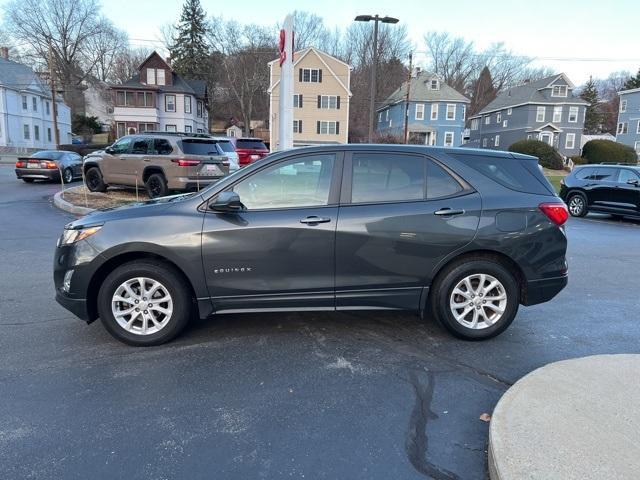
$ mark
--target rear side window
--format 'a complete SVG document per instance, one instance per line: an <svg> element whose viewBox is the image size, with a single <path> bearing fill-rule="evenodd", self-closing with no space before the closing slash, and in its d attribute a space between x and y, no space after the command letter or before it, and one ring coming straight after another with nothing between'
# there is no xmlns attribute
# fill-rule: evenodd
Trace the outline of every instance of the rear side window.
<svg viewBox="0 0 640 480"><path fill-rule="evenodd" d="M455 179L444 169L433 161L428 161L427 178L427 199L435 199L455 195L461 192L463 188L456 179Z"/></svg>
<svg viewBox="0 0 640 480"><path fill-rule="evenodd" d="M616 182L618 175L618 169L614 168L606 167L604 168L597 168L595 174L593 178L594 180Z"/></svg>
<svg viewBox="0 0 640 480"><path fill-rule="evenodd" d="M526 160L509 157L486 157L478 155L448 154L452 157L460 161L496 182L510 189L526 193L532 193L546 195L553 194L553 189L540 171L540 169L536 160Z"/></svg>
<svg viewBox="0 0 640 480"><path fill-rule="evenodd" d="M595 169L593 168L581 168L576 172L575 177L578 179L583 180L590 179L593 175L595 173Z"/></svg>
<svg viewBox="0 0 640 480"><path fill-rule="evenodd" d="M392 201L401 201L420 200L424 199L425 185L425 161L423 157L407 155L381 154L353 154L352 161L352 203L358 203Z"/></svg>
<svg viewBox="0 0 640 480"><path fill-rule="evenodd" d="M182 149L185 154L194 155L218 155L218 151L216 145L217 142L214 140L202 139L186 139L182 141Z"/></svg>
<svg viewBox="0 0 640 480"><path fill-rule="evenodd" d="M154 154L161 155L167 155L172 154L173 148L167 139L153 139L153 150Z"/></svg>
<svg viewBox="0 0 640 480"><path fill-rule="evenodd" d="M266 146L263 142L259 140L255 140L237 139L236 144L237 148L247 149L251 149L266 150Z"/></svg>
<svg viewBox="0 0 640 480"><path fill-rule="evenodd" d="M640 177L637 174L630 170L626 169L621 169L619 179L618 178L619 183L626 183L631 180L632 181L640 181Z"/></svg>

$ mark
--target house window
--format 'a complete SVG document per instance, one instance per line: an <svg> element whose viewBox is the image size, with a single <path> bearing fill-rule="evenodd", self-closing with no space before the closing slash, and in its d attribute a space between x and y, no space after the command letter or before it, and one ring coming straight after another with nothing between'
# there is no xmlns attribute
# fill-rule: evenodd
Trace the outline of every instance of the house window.
<svg viewBox="0 0 640 480"><path fill-rule="evenodd" d="M433 103L431 106L431 120L437 120L438 118L438 109L439 107L437 103Z"/></svg>
<svg viewBox="0 0 640 480"><path fill-rule="evenodd" d="M500 124L501 122L502 116L501 112L498 112L496 115L496 123Z"/></svg>
<svg viewBox="0 0 640 480"><path fill-rule="evenodd" d="M628 100L624 99L620 101L620 113L625 113L627 109L627 101Z"/></svg>
<svg viewBox="0 0 640 480"><path fill-rule="evenodd" d="M153 107L153 94L150 92L139 92L137 93L138 101L138 107Z"/></svg>
<svg viewBox="0 0 640 480"><path fill-rule="evenodd" d="M554 97L567 97L568 89L569 88L565 85L554 85L553 87L551 96Z"/></svg>
<svg viewBox="0 0 640 480"><path fill-rule="evenodd" d="M537 122L544 122L545 120L545 107L543 106L539 106L538 108L537 106L536 121Z"/></svg>
<svg viewBox="0 0 640 480"><path fill-rule="evenodd" d="M152 132L156 130L156 124L154 123L139 123L138 126L138 133L148 132Z"/></svg>
<svg viewBox="0 0 640 480"><path fill-rule="evenodd" d="M575 133L568 133L566 134L565 147L567 149L574 149L575 147Z"/></svg>
<svg viewBox="0 0 640 480"><path fill-rule="evenodd" d="M430 89L433 90L438 90L439 88L439 81L436 79L432 79L430 82Z"/></svg>
<svg viewBox="0 0 640 480"><path fill-rule="evenodd" d="M554 123L558 123L562 121L562 110L563 110L562 106L555 106L553 112L553 121Z"/></svg>
<svg viewBox="0 0 640 480"><path fill-rule="evenodd" d="M116 106L121 106L126 107L131 106L135 106L134 96L134 92L122 91L116 91Z"/></svg>
<svg viewBox="0 0 640 480"><path fill-rule="evenodd" d="M466 105L462 105L462 120L465 121L466 119Z"/></svg>
<svg viewBox="0 0 640 480"><path fill-rule="evenodd" d="M175 112L176 110L176 106L175 104L176 100L176 96L174 95L165 95L165 111L168 112Z"/></svg>
<svg viewBox="0 0 640 480"><path fill-rule="evenodd" d="M508 108L507 113L507 115L511 115L512 113L512 108Z"/></svg>
<svg viewBox="0 0 640 480"><path fill-rule="evenodd" d="M302 121L300 120L294 120L293 123L293 132L296 133L302 133Z"/></svg>
<svg viewBox="0 0 640 480"><path fill-rule="evenodd" d="M317 133L324 135L334 135L339 133L339 122L333 121L317 121Z"/></svg>
<svg viewBox="0 0 640 480"><path fill-rule="evenodd" d="M379 112L378 117L378 123L382 123L382 112Z"/></svg>
<svg viewBox="0 0 640 480"><path fill-rule="evenodd" d="M197 101L197 117L201 118L203 115L203 104L201 101Z"/></svg>
<svg viewBox="0 0 640 480"><path fill-rule="evenodd" d="M155 72L156 72L154 68L147 68L147 82L145 82L149 85L155 85L156 83L156 77Z"/></svg>
<svg viewBox="0 0 640 480"><path fill-rule="evenodd" d="M176 125L168 124L165 127L165 131L168 132L175 132L177 131L177 127Z"/></svg>
<svg viewBox="0 0 640 480"><path fill-rule="evenodd" d="M318 108L325 109L335 109L339 108L339 97L332 95L320 95L318 99Z"/></svg>
<svg viewBox="0 0 640 480"><path fill-rule="evenodd" d="M52 135L51 128L47 128L47 141L50 142L52 141Z"/></svg>
<svg viewBox="0 0 640 480"><path fill-rule="evenodd" d="M571 123L577 123L579 111L579 107L570 107L569 111L568 122Z"/></svg>
<svg viewBox="0 0 640 480"><path fill-rule="evenodd" d="M299 69L299 81L306 83L322 83L322 69Z"/></svg>
<svg viewBox="0 0 640 480"><path fill-rule="evenodd" d="M446 119L449 120L455 120L455 111L456 105L454 104L447 104Z"/></svg>
<svg viewBox="0 0 640 480"><path fill-rule="evenodd" d="M475 118L471 120L471 130L478 130L479 128L479 118Z"/></svg>
<svg viewBox="0 0 640 480"><path fill-rule="evenodd" d="M415 119L416 120L424 120L424 115L425 105L423 104L416 104Z"/></svg>
<svg viewBox="0 0 640 480"><path fill-rule="evenodd" d="M185 95L184 100L184 112L188 114L191 114L192 112L192 97L188 95Z"/></svg>
<svg viewBox="0 0 640 480"><path fill-rule="evenodd" d="M640 134L640 121L639 119L637 126L637 133Z"/></svg>
<svg viewBox="0 0 640 480"><path fill-rule="evenodd" d="M26 140L30 140L30 130L29 125L25 124L23 126L23 138Z"/></svg>
<svg viewBox="0 0 640 480"><path fill-rule="evenodd" d="M204 133L204 130L200 128L198 128L197 131L197 133Z"/></svg>
<svg viewBox="0 0 640 480"><path fill-rule="evenodd" d="M117 137L119 138L125 135L126 135L126 124L122 122L118 122L117 125Z"/></svg>
<svg viewBox="0 0 640 480"><path fill-rule="evenodd" d="M34 125L34 140L38 141L40 140L40 136L39 127L38 125Z"/></svg>
<svg viewBox="0 0 640 480"><path fill-rule="evenodd" d="M185 132L188 133L192 133L192 126L190 125L185 125Z"/></svg>
<svg viewBox="0 0 640 480"><path fill-rule="evenodd" d="M49 101L46 101L45 105L46 109L46 115L50 115L50 105Z"/></svg>
<svg viewBox="0 0 640 480"><path fill-rule="evenodd" d="M23 95L22 98L22 108L23 110L27 110L28 109L27 96Z"/></svg>
<svg viewBox="0 0 640 480"><path fill-rule="evenodd" d="M500 135L496 135L494 141L494 146L497 147L500 145Z"/></svg>
<svg viewBox="0 0 640 480"><path fill-rule="evenodd" d="M32 110L35 112L37 112L37 99L36 97L32 97Z"/></svg>
<svg viewBox="0 0 640 480"><path fill-rule="evenodd" d="M445 132L444 139L444 146L447 147L451 147L453 146L454 136L454 132Z"/></svg>
<svg viewBox="0 0 640 480"><path fill-rule="evenodd" d="M165 70L163 69L159 69L155 72L157 72L157 84L160 85L165 85Z"/></svg>
<svg viewBox="0 0 640 480"><path fill-rule="evenodd" d="M626 122L622 122L618 124L617 130L617 134L627 134L628 132L628 123Z"/></svg>
<svg viewBox="0 0 640 480"><path fill-rule="evenodd" d="M389 121L389 110L388 108L385 112L385 121Z"/></svg>
<svg viewBox="0 0 640 480"><path fill-rule="evenodd" d="M488 140L487 138L483 138L482 144L483 148L486 148L488 145Z"/></svg>
<svg viewBox="0 0 640 480"><path fill-rule="evenodd" d="M636 153L640 154L640 141L636 141L634 145L634 146Z"/></svg>
<svg viewBox="0 0 640 480"><path fill-rule="evenodd" d="M489 115L485 117L485 125L489 125L490 123L490 115Z"/></svg>
<svg viewBox="0 0 640 480"><path fill-rule="evenodd" d="M302 108L303 104L303 95L301 94L294 94L293 99L293 104L294 108Z"/></svg>
<svg viewBox="0 0 640 480"><path fill-rule="evenodd" d="M533 138L532 135L533 134L527 134L527 140L531 140Z"/></svg>
<svg viewBox="0 0 640 480"><path fill-rule="evenodd" d="M506 119L504 120L503 120L502 124L503 128L507 128L508 124L508 120Z"/></svg>

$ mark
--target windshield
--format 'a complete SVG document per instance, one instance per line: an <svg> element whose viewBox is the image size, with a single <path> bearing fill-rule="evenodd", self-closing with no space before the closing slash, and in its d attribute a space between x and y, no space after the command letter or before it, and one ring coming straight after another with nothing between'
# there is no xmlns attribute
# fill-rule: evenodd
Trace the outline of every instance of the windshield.
<svg viewBox="0 0 640 480"><path fill-rule="evenodd" d="M54 151L40 151L33 154L32 154L30 158L43 159L59 160L64 154L64 152Z"/></svg>
<svg viewBox="0 0 640 480"><path fill-rule="evenodd" d="M217 142L215 140L201 139L186 139L182 141L182 149L185 154L192 155L218 155L219 152L216 146Z"/></svg>

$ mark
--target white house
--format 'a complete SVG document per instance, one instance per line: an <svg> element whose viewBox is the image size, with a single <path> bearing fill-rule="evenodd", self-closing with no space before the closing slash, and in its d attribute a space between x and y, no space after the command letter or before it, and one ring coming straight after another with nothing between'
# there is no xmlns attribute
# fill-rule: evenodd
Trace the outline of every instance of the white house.
<svg viewBox="0 0 640 480"><path fill-rule="evenodd" d="M0 150L8 152L26 152L34 150L51 149L56 149L53 121L53 107L50 93L47 87L37 76L31 68L8 59L7 49L2 48L0 52ZM57 116L60 144L71 143L71 116L69 107L59 98L57 104Z"/></svg>
<svg viewBox="0 0 640 480"><path fill-rule="evenodd" d="M208 133L208 115L207 108L208 98L206 81L186 79L174 72L169 65L157 52L153 52L138 68L139 73L122 85L110 85L114 96L114 104L113 119L116 125L116 137L148 131Z"/></svg>

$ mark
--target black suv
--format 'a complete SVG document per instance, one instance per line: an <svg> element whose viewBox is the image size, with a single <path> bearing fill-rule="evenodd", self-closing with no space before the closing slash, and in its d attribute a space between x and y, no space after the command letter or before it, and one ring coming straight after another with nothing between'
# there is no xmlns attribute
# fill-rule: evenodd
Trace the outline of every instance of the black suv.
<svg viewBox="0 0 640 480"><path fill-rule="evenodd" d="M560 197L567 203L571 216L581 217L590 212L609 213L615 217L632 216L640 216L640 166L623 164L599 164L578 166L561 183Z"/></svg>
<svg viewBox="0 0 640 480"><path fill-rule="evenodd" d="M156 345L175 337L195 314L203 318L212 314L265 311L374 310L401 309L430 314L455 335L468 339L485 339L499 334L512 322L520 304L531 305L551 300L567 283L566 238L562 225L568 217L567 209L542 174L536 158L507 152L392 145L340 145L296 149L271 155L198 192L153 200L142 204L93 213L66 226L55 253L54 274L57 301L88 323L99 317L110 333L127 344Z"/></svg>

